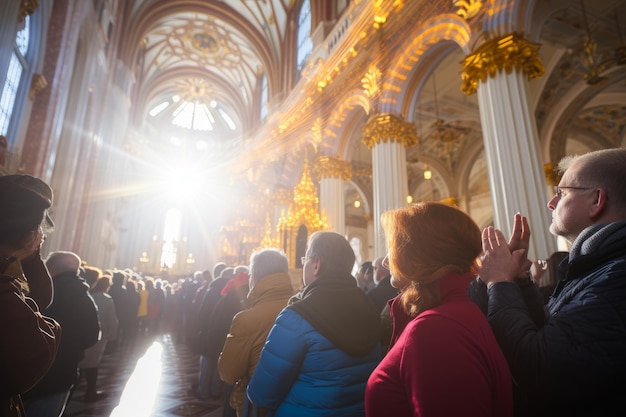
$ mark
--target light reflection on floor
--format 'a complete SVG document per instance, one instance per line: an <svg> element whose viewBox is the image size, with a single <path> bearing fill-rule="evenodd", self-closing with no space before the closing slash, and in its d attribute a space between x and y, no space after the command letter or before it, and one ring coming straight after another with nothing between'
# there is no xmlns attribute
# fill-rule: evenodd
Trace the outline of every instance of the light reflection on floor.
<svg viewBox="0 0 626 417"><path fill-rule="evenodd" d="M150 416L154 408L162 372L162 360L163 346L155 340L145 353L137 362L137 364L132 374L128 380L121 396L118 406L114 409L110 415L112 417L125 417L129 416L142 417L146 417Z"/></svg>

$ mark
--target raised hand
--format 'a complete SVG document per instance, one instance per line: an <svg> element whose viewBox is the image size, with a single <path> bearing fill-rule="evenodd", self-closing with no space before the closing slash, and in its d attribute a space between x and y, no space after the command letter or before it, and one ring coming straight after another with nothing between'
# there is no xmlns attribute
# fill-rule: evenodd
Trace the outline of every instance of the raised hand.
<svg viewBox="0 0 626 417"><path fill-rule="evenodd" d="M528 260L528 252L531 232L529 226L527 218L519 213L516 213L514 217L513 227L508 244L509 252L514 252L518 250L523 250L522 258L520 258L518 270L516 276L520 277L526 275L532 265L532 261Z"/></svg>
<svg viewBox="0 0 626 417"><path fill-rule="evenodd" d="M478 270L481 280L490 286L497 282L509 281L512 282L516 277L520 268L520 263L524 262L526 249L520 248L513 251L510 250L505 238L501 231L490 226L482 231L483 251L478 263Z"/></svg>

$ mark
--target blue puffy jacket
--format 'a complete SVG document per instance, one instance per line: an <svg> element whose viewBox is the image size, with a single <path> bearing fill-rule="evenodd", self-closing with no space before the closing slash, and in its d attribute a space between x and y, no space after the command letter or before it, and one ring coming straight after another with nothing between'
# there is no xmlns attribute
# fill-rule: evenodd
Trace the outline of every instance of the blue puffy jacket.
<svg viewBox="0 0 626 417"><path fill-rule="evenodd" d="M297 313L290 309L284 309L278 317L269 335L253 376L248 388L248 396L255 405L275 411L272 415L276 417L355 416L364 417L364 395L367 379L380 360L381 351L379 346L363 357L353 357L340 350L317 331Z"/></svg>
<svg viewBox="0 0 626 417"><path fill-rule="evenodd" d="M369 376L381 358L380 335L380 314L376 307L356 285L356 281L350 276L343 277L332 276L318 279L293 298L288 306L278 316L268 336L255 370L248 387L248 397L255 406L267 409L268 416L285 417L314 417L323 416L364 417L364 399L365 387Z"/></svg>

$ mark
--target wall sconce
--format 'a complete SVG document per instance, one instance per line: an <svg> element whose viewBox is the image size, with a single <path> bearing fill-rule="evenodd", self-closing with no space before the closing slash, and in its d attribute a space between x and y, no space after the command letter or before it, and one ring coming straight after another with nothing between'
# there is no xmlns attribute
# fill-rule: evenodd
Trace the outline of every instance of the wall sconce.
<svg viewBox="0 0 626 417"><path fill-rule="evenodd" d="M430 180L432 177L432 172L429 168L427 164L425 167L424 174L423 173L425 181L426 180Z"/></svg>
<svg viewBox="0 0 626 417"><path fill-rule="evenodd" d="M413 200L413 197L411 195L407 195L406 200L408 205L412 204Z"/></svg>
<svg viewBox="0 0 626 417"><path fill-rule="evenodd" d="M360 208L361 204L360 200L358 199L356 199L353 204L355 208Z"/></svg>

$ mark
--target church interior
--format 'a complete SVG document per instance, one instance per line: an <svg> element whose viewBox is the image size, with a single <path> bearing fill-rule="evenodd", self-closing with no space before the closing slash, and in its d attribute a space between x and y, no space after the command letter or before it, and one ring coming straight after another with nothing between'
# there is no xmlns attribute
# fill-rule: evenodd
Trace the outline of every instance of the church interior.
<svg viewBox="0 0 626 417"><path fill-rule="evenodd" d="M558 181L554 168L562 156L600 149L626 146L626 2L619 0L125 0L19 0L0 3L0 174L27 173L44 179L55 191L51 214L57 224L43 251L71 250L87 263L103 268L130 268L141 273L178 277L217 263L247 264L253 250L276 245L288 254L291 268L298 271L308 235L317 230L333 230L347 236L360 262L386 253L379 217L384 211L421 201L442 201L465 210L481 228L492 224L508 233L515 212L528 215L532 230L531 257L544 258L564 245L547 232L551 213L545 205Z"/></svg>

